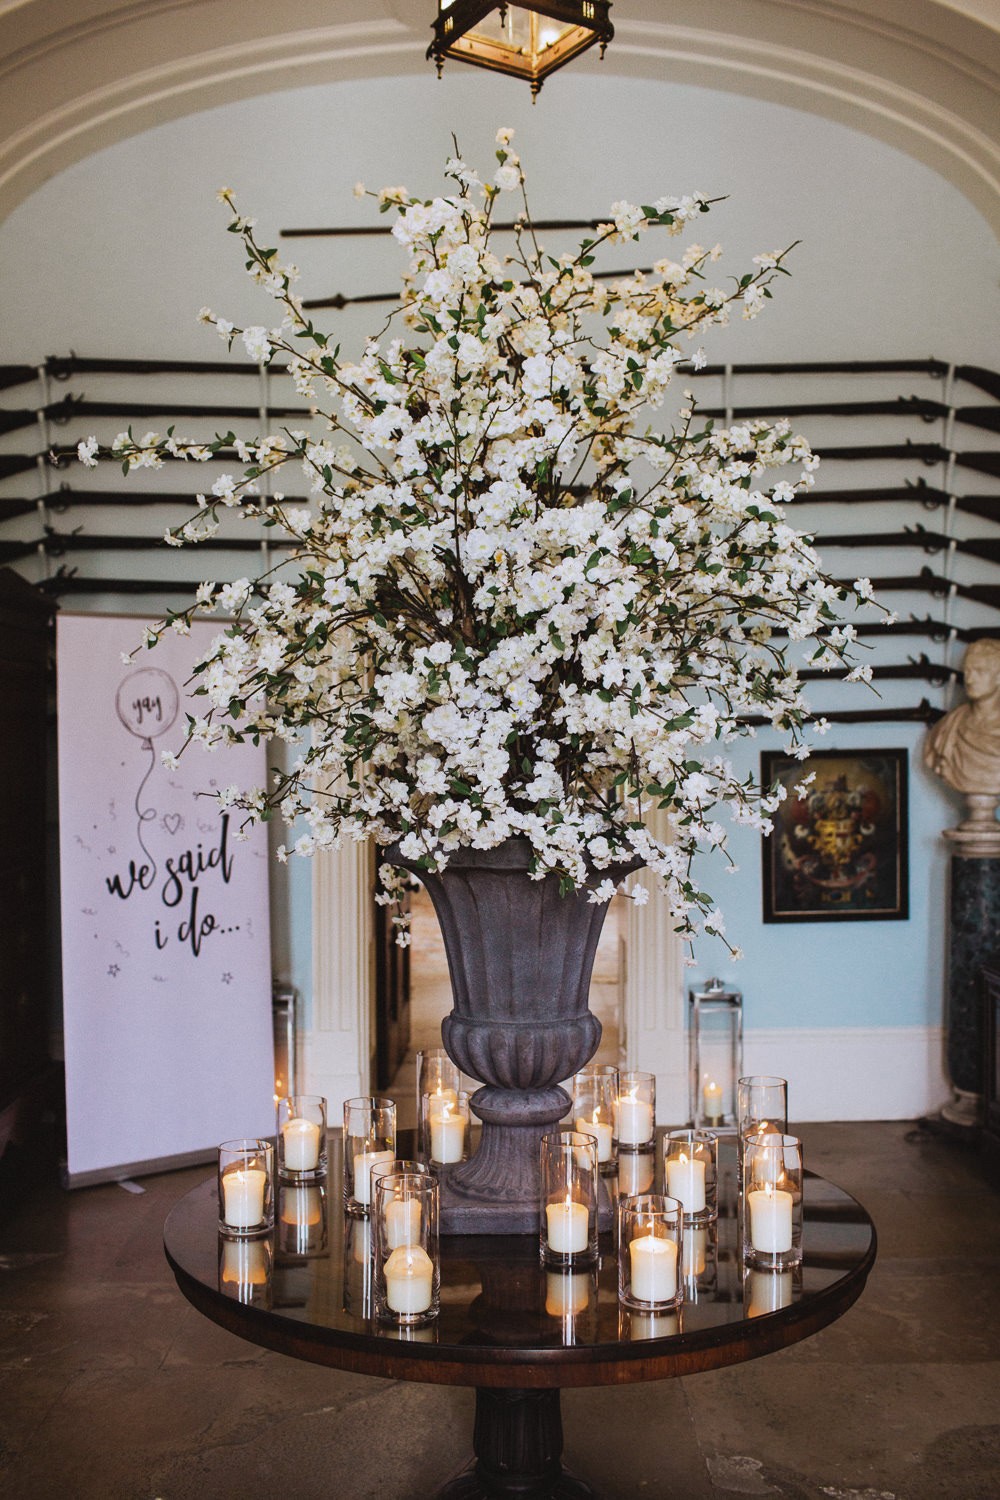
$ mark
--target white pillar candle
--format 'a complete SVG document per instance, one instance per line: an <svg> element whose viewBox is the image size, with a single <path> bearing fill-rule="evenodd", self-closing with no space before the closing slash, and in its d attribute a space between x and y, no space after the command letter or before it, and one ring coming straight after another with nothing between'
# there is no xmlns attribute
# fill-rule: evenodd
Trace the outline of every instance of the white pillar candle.
<svg viewBox="0 0 1000 1500"><path fill-rule="evenodd" d="M545 1311L549 1316L560 1317L577 1314L585 1310L589 1303L591 1281L588 1274L566 1274L551 1271L547 1273Z"/></svg>
<svg viewBox="0 0 1000 1500"><path fill-rule="evenodd" d="M441 1110L446 1103L453 1109L457 1103L457 1092L451 1088L443 1088L439 1083L434 1091L423 1094L422 1099L423 1119L428 1120L433 1113Z"/></svg>
<svg viewBox="0 0 1000 1500"><path fill-rule="evenodd" d="M261 1168L238 1168L226 1171L222 1178L224 1207L223 1216L226 1224L231 1228L253 1228L262 1222L264 1215L264 1198L266 1182L266 1172Z"/></svg>
<svg viewBox="0 0 1000 1500"><path fill-rule="evenodd" d="M322 1214L322 1199L319 1187L309 1186L291 1186L283 1189L280 1194L280 1222L290 1226L314 1226L321 1222Z"/></svg>
<svg viewBox="0 0 1000 1500"><path fill-rule="evenodd" d="M284 1165L287 1170L299 1172L314 1171L318 1168L320 1152L320 1130L319 1125L303 1117L296 1117L286 1121L282 1127Z"/></svg>
<svg viewBox="0 0 1000 1500"><path fill-rule="evenodd" d="M676 1241L651 1234L630 1240L629 1246L631 1281L631 1295L638 1300L649 1302L663 1302L675 1297L677 1290L677 1272L678 1250Z"/></svg>
<svg viewBox="0 0 1000 1500"><path fill-rule="evenodd" d="M385 1214L386 1237L389 1250L395 1250L401 1246L412 1245L419 1243L422 1213L420 1200L414 1198L392 1200L386 1205Z"/></svg>
<svg viewBox="0 0 1000 1500"><path fill-rule="evenodd" d="M784 1174L783 1165L782 1136L771 1131L768 1122L764 1122L752 1132L758 1137L753 1157L752 1173L755 1180L778 1186ZM763 1141L758 1138L764 1135L770 1136L770 1141Z"/></svg>
<svg viewBox="0 0 1000 1500"><path fill-rule="evenodd" d="M222 1262L221 1279L223 1283L244 1286L261 1286L267 1283L269 1271L268 1244L266 1240L232 1240L222 1239Z"/></svg>
<svg viewBox="0 0 1000 1500"><path fill-rule="evenodd" d="M747 1315L752 1318L768 1314L789 1305L793 1299L793 1277L790 1271L781 1272L757 1271L751 1269L748 1274L749 1278L749 1294L747 1304Z"/></svg>
<svg viewBox="0 0 1000 1500"><path fill-rule="evenodd" d="M716 1122L721 1119L723 1114L722 1101L723 1092L722 1087L713 1080L709 1080L704 1085L702 1091L703 1114L709 1122Z"/></svg>
<svg viewBox="0 0 1000 1500"><path fill-rule="evenodd" d="M750 1215L750 1236L752 1247L761 1253L781 1253L792 1249L792 1218L793 1198L791 1193L773 1187L769 1182L763 1189L750 1192L747 1199Z"/></svg>
<svg viewBox="0 0 1000 1500"><path fill-rule="evenodd" d="M677 1334L680 1330L678 1313L674 1312L662 1313L658 1314L632 1311L629 1316L630 1320L630 1338L635 1341L648 1339L669 1337Z"/></svg>
<svg viewBox="0 0 1000 1500"><path fill-rule="evenodd" d="M391 1150L370 1151L363 1149L356 1152L354 1158L354 1198L357 1203L366 1207L370 1205L371 1197L371 1168L377 1163L394 1160L394 1154Z"/></svg>
<svg viewBox="0 0 1000 1500"><path fill-rule="evenodd" d="M354 1220L352 1224L352 1256L355 1263L363 1266L371 1258L372 1242L372 1229L369 1219Z"/></svg>
<svg viewBox="0 0 1000 1500"><path fill-rule="evenodd" d="M622 1154L618 1161L618 1190L622 1196L634 1196L650 1191L653 1184L655 1172L655 1160L652 1152L635 1154Z"/></svg>
<svg viewBox="0 0 1000 1500"><path fill-rule="evenodd" d="M445 1100L440 1109L436 1107L436 1100L430 1111L431 1157L434 1161L444 1164L460 1162L464 1159L465 1135L465 1119L463 1115L455 1112L455 1102Z"/></svg>
<svg viewBox="0 0 1000 1500"><path fill-rule="evenodd" d="M416 1314L426 1311L431 1305L433 1294L433 1262L422 1246L402 1245L392 1251L385 1263L386 1303L390 1310L400 1314Z"/></svg>
<svg viewBox="0 0 1000 1500"><path fill-rule="evenodd" d="M618 1141L620 1145L631 1146L645 1145L653 1136L653 1119L651 1106L634 1092L619 1098L618 1105Z"/></svg>
<svg viewBox="0 0 1000 1500"><path fill-rule="evenodd" d="M706 1169L704 1161L681 1152L678 1156L668 1158L666 1163L667 1179L667 1194L681 1202L685 1214L694 1215L704 1211L706 1204L705 1183Z"/></svg>
<svg viewBox="0 0 1000 1500"><path fill-rule="evenodd" d="M575 1121L575 1128L577 1132L591 1136L597 1142L597 1159L599 1163L611 1161L613 1153L613 1133L611 1123L600 1120L600 1106L594 1109L592 1119L577 1117Z"/></svg>
<svg viewBox="0 0 1000 1500"><path fill-rule="evenodd" d="M703 1227L685 1226L683 1236L683 1273L689 1280L703 1275L706 1266L707 1230Z"/></svg>
<svg viewBox="0 0 1000 1500"><path fill-rule="evenodd" d="M564 1201L551 1203L546 1206L547 1243L551 1251L564 1254L579 1253L587 1250L589 1243L589 1215L585 1204L576 1202L568 1194Z"/></svg>

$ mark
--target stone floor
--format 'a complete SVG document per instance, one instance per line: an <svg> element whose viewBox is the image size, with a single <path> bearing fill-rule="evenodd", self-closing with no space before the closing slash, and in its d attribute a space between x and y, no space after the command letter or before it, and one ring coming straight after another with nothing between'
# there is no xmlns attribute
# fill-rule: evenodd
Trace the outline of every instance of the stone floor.
<svg viewBox="0 0 1000 1500"><path fill-rule="evenodd" d="M0 1494L7 1500L406 1500L422 1500L463 1464L468 1452L473 1393L341 1374L259 1350L209 1323L181 1298L162 1258L160 1225L173 1202L205 1174L196 1169L145 1179L139 1194L112 1184L68 1194L46 1185L0 1231ZM802 1126L807 1163L857 1195L876 1219L880 1240L879 1261L862 1299L840 1322L792 1349L740 1366L679 1381L564 1393L565 1461L607 1500L729 1500L737 1496L805 1500L996 1500L1000 1493L1000 1196L985 1183L973 1153L894 1123Z"/></svg>

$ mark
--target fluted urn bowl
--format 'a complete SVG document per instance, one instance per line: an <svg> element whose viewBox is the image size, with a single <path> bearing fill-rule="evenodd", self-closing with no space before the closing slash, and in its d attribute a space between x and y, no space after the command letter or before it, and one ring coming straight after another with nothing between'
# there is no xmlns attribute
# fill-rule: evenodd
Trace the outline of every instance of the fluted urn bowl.
<svg viewBox="0 0 1000 1500"><path fill-rule="evenodd" d="M483 1082L470 1104L483 1126L479 1149L468 1161L446 1171L442 1185L442 1230L455 1233L527 1233L537 1229L539 1140L545 1132L556 1128L572 1101L559 1083L587 1064L599 1046L602 1024L589 1012L589 991L594 959L609 903L589 900L590 886L560 895L558 875L530 879L531 845L525 838L511 838L490 851L467 848L454 851L442 873L425 872L393 846L386 852L389 861L415 873L429 892L441 927L453 993L453 1009L442 1025L443 1045L458 1067ZM639 859L593 873L592 887L609 878L616 882L642 865Z"/></svg>

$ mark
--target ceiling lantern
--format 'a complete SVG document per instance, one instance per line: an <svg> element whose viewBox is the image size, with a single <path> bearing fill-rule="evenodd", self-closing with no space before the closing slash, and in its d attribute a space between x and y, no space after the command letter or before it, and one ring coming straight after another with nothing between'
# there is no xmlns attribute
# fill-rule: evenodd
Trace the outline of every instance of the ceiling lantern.
<svg viewBox="0 0 1000 1500"><path fill-rule="evenodd" d="M591 46L599 42L602 56L615 31L609 19L610 0L538 0L525 4L509 4L492 0L438 0L438 17L434 24L434 38L426 55L437 62L439 76L446 58L454 58L528 80L534 97L548 75Z"/></svg>

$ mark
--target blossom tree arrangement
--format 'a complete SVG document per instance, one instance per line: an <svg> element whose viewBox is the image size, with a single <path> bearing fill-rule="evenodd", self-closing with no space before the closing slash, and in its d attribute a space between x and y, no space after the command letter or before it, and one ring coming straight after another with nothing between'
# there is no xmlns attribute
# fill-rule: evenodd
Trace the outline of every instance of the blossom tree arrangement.
<svg viewBox="0 0 1000 1500"><path fill-rule="evenodd" d="M281 358L324 431L273 433L245 443L226 433L205 444L122 433L109 450L126 471L178 457L204 461L236 450L245 472L220 477L168 543L196 542L215 533L224 506L261 519L292 545L289 557L264 579L201 584L195 603L147 632L150 647L168 630L185 632L196 612L233 615L197 668L207 712L189 719L188 738L211 747L263 736L296 746L290 769L274 773L273 786L225 791L222 804L306 827L292 847L300 855L371 837L426 869L440 870L457 847L491 848L515 835L530 841L534 877L557 871L565 889L585 887L598 902L614 894L613 867L641 860L661 882L680 931L723 930L722 918L690 874L698 847L727 848L726 818L768 831L771 792L736 775L723 749L761 715L804 757L810 718L790 652L811 641L813 665L847 665L854 680L871 674L850 660L854 631L837 610L871 599L866 579L847 589L826 577L810 541L785 521L784 506L811 485L817 460L786 424L752 420L725 429L699 417L691 393L665 407L679 369L705 362L697 339L735 314L751 319L763 308L788 252L756 256L752 269L720 289L708 278L720 252L696 246L615 281L594 274L597 251L656 231L674 237L711 208L703 196L619 204L576 252L550 257L538 243L510 130L498 132L494 178L485 182L457 155L446 166L454 190L425 202L396 187L375 194L408 258L400 306L354 364L308 319L292 289L297 272L264 247L223 189L251 276L281 305L279 326L238 328L205 308L201 318L264 365ZM493 249L493 210L508 192L523 200L509 255ZM272 479L290 464L305 473L313 500L307 510L287 503ZM670 841L653 838L643 817L652 806L665 810ZM89 464L100 452L93 438L79 447Z"/></svg>

